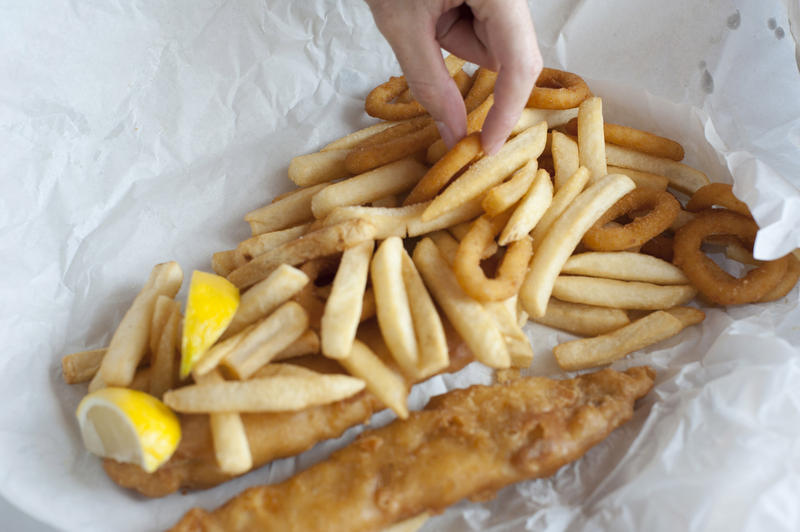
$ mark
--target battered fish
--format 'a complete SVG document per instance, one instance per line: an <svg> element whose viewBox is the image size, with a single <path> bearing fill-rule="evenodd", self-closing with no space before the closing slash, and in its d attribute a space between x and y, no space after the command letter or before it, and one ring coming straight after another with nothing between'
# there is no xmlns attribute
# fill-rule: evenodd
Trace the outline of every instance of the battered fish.
<svg viewBox="0 0 800 532"><path fill-rule="evenodd" d="M647 393L653 385L654 372L643 366L620 373L609 369L563 381L532 377L492 386L476 386L435 397L424 410L382 428L363 433L355 442L333 454L330 458L278 485L252 487L211 513L195 507L172 530L179 532L276 530L285 531L372 531L427 511L439 512L465 497L487 498L504 486L526 479L550 476L562 466L578 458L632 416L634 401Z"/></svg>

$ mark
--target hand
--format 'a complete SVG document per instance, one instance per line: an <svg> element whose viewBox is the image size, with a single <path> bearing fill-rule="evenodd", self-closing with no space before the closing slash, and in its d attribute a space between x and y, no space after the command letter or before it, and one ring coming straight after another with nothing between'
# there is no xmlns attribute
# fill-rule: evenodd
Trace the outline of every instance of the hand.
<svg viewBox="0 0 800 532"><path fill-rule="evenodd" d="M446 70L441 54L441 47L462 58L498 73L494 94L495 102L484 123L481 140L485 151L490 154L499 151L519 117L542 68L542 61L526 0L367 0L378 27L395 52L413 95L428 111L434 119L445 142L450 147L466 134L466 112L458 89Z"/></svg>

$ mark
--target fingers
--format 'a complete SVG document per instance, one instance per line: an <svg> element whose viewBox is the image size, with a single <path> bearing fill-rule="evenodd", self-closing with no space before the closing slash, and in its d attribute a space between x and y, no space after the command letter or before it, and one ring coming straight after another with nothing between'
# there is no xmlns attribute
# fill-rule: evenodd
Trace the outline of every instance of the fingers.
<svg viewBox="0 0 800 532"><path fill-rule="evenodd" d="M442 57L440 45L436 40L436 23L441 14L441 10L437 11L437 2L405 2L402 9L386 10L383 2L369 2L379 28L391 46L403 71L414 98L421 103L434 119L445 143L451 147L466 134L466 113L461 95L446 68Z"/></svg>
<svg viewBox="0 0 800 532"><path fill-rule="evenodd" d="M503 8L498 8L494 0L474 0L468 1L476 17L476 34L485 40L487 47L495 62L499 65L498 76L495 86L495 103L488 115L482 129L482 143L485 151L490 154L496 153L507 138L525 106L534 84L542 69L542 61L527 3L521 0L503 2Z"/></svg>

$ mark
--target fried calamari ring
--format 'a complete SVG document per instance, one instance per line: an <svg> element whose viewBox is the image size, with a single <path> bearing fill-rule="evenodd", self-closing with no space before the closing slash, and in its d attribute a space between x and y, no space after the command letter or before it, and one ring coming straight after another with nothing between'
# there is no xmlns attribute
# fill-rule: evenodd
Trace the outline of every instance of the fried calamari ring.
<svg viewBox="0 0 800 532"><path fill-rule="evenodd" d="M384 83L374 88L367 97L365 103L365 110L370 115L385 120L396 121L416 117L426 113L424 107L418 102L414 100L408 101L398 101L398 97L408 89L408 83L404 76L392 77ZM446 67L452 77L463 68L465 61L451 54L445 60Z"/></svg>
<svg viewBox="0 0 800 532"><path fill-rule="evenodd" d="M681 209L680 204L670 193L653 189L639 188L633 190L623 197L606 212L587 232L583 238L583 243L587 248L597 251L618 251L642 245L667 229L673 221ZM650 209L648 213L635 219L630 223L617 227L605 227L608 223L624 215L642 209Z"/></svg>
<svg viewBox="0 0 800 532"><path fill-rule="evenodd" d="M674 263L681 268L694 285L708 300L721 305L735 305L756 302L777 286L784 276L789 265L789 256L776 260L765 262L760 266L751 270L743 277L738 279L729 274L703 253L701 247L704 240L713 235L732 235L751 247L759 228L752 219L730 211L718 210L700 212L695 219L687 224L676 233L674 251Z"/></svg>
<svg viewBox="0 0 800 532"><path fill-rule="evenodd" d="M461 241L453 263L453 267L457 280L466 293L478 301L502 301L516 295L523 281L532 253L532 240L528 237L517 240L508 247L498 268L496 277L492 279L487 277L480 264L482 253L493 241L495 236L505 224L510 214L506 213L489 220L485 214L474 221L469 231Z"/></svg>
<svg viewBox="0 0 800 532"><path fill-rule="evenodd" d="M605 122L603 126L605 141L620 146L628 148L647 154L680 162L684 157L684 149L678 142L651 133L626 126ZM566 131L572 135L577 135L577 118L569 121L565 126Z"/></svg>
<svg viewBox="0 0 800 532"><path fill-rule="evenodd" d="M700 188L693 194L686 207L687 211L696 212L711 208L715 205L721 206L725 208L745 216L752 218L752 214L746 204L740 200L736 198L732 191L732 185L721 183L711 183Z"/></svg>
<svg viewBox="0 0 800 532"><path fill-rule="evenodd" d="M548 68L543 68L542 72L536 82L527 103L527 107L531 107L543 109L567 109L576 107L591 95L588 85L580 76L569 72Z"/></svg>
<svg viewBox="0 0 800 532"><path fill-rule="evenodd" d="M427 201L435 197L460 170L469 164L482 153L480 133L472 133L460 141L430 168L409 194L403 204L408 205Z"/></svg>

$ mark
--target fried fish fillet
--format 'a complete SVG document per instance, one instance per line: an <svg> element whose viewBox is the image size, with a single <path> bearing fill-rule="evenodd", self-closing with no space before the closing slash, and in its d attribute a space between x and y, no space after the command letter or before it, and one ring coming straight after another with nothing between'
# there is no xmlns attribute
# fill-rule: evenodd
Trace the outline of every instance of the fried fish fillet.
<svg viewBox="0 0 800 532"><path fill-rule="evenodd" d="M253 460L253 467L257 468L277 459L297 455L323 440L338 437L349 428L368 421L372 415L386 407L372 394L365 391L352 397L333 403L314 407L295 412L241 414ZM137 465L106 459L102 464L109 477L120 486L133 489L149 497L162 497L179 490L203 489L212 487L235 477L220 470L215 457L208 415L184 415L180 416L182 437L178 448L170 460L153 473L148 473ZM459 370L472 360L472 354L453 330L447 327L447 336L450 353L450 366L444 371L451 372ZM324 373L345 372L337 363L319 356L290 361ZM379 330L375 327L364 329L362 339L380 354L383 349Z"/></svg>
<svg viewBox="0 0 800 532"><path fill-rule="evenodd" d="M195 507L172 530L177 532L274 530L289 531L373 531L426 511L438 512L467 496L484 500L505 486L522 480L552 475L562 466L576 459L632 417L634 401L647 393L653 385L654 372L645 366L618 372L608 369L562 381L536 377L519 379L491 386L476 386L435 397L424 410L382 428L364 432L355 442L333 454L330 458L278 485L252 487L211 513Z"/></svg>

